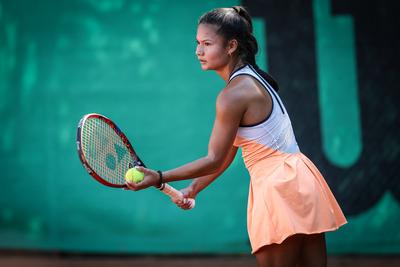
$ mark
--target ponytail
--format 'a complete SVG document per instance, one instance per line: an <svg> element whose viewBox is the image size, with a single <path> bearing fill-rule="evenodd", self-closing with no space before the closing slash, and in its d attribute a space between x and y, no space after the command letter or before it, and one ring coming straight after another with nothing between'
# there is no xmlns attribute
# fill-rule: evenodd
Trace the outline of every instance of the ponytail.
<svg viewBox="0 0 400 267"><path fill-rule="evenodd" d="M253 33L253 26L251 18L249 14L245 8L241 6L233 6L232 8L245 22L247 26L247 30L245 33L244 40L239 40L239 45L242 50L240 54L243 60L254 67L257 72L273 87L275 91L279 91L279 86L275 79L270 75L266 72L260 69L256 62L255 57L258 51L258 44L256 39Z"/></svg>

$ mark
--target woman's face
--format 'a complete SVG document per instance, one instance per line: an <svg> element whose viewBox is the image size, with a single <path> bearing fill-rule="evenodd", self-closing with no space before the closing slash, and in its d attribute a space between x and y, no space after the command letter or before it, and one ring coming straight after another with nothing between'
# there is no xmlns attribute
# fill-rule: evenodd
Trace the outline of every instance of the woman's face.
<svg viewBox="0 0 400 267"><path fill-rule="evenodd" d="M207 24L199 24L197 29L197 33L196 37L197 43L196 54L200 62L201 66L203 70L216 70L220 69L228 64L230 58L226 44L226 41L220 36L216 32L217 28L215 25Z"/></svg>

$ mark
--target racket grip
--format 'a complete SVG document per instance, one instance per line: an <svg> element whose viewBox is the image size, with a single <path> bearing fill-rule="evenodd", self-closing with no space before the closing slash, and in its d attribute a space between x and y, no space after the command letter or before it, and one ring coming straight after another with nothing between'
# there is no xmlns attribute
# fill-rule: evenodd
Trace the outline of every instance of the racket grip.
<svg viewBox="0 0 400 267"><path fill-rule="evenodd" d="M159 187L159 190L163 192L165 194L169 196L173 199L184 200L184 198L182 192L179 191L174 188L168 184L164 183L166 184L161 185L161 187ZM189 209L193 209L195 206L195 199L189 198L186 199L190 206Z"/></svg>

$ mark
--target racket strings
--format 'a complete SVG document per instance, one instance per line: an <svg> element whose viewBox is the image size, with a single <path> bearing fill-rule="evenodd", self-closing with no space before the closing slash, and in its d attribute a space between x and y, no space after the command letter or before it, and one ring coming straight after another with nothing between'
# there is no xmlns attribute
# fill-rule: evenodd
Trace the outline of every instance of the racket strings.
<svg viewBox="0 0 400 267"><path fill-rule="evenodd" d="M133 160L130 156L129 151L119 135L114 130L111 126L104 121L98 118L89 118L84 124L82 128L82 149L86 159L92 169L104 180L112 184L120 185L124 183L124 176L126 172L133 163Z"/></svg>

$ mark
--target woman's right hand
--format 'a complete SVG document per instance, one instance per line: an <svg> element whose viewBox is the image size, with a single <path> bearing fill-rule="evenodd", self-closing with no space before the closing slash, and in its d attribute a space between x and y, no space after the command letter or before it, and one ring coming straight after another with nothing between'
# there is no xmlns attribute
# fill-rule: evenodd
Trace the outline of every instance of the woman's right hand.
<svg viewBox="0 0 400 267"><path fill-rule="evenodd" d="M194 190L194 189L190 184L189 186L179 191L182 192L184 199L182 200L175 201L175 204L179 207L184 210L187 210L191 208L190 201L189 203L188 198L190 198L195 199L195 198L197 194Z"/></svg>

